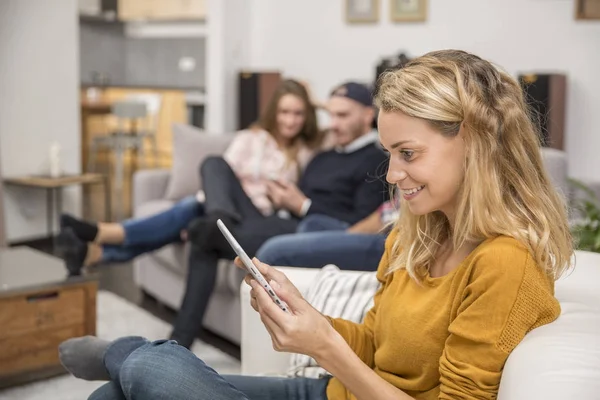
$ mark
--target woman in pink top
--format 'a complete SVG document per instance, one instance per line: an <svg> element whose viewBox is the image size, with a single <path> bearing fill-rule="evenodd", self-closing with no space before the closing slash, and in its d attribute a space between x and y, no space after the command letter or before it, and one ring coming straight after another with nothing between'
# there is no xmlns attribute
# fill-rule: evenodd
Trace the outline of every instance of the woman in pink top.
<svg viewBox="0 0 600 400"><path fill-rule="evenodd" d="M320 145L322 136L317 127L315 110L303 85L293 80L285 80L277 88L259 122L250 129L237 133L223 157L210 157L202 164L201 171L204 192L198 195L185 198L168 210L149 217L129 220L118 223L89 223L67 215L61 215L61 232L57 241L70 275L79 275L83 266L95 264L130 260L141 254L151 251L189 236L198 239L202 236L200 220L196 219L216 207L230 213L229 221L260 216L265 217L275 213L267 195L266 183L272 178L296 182L300 173ZM189 226L192 232L186 234Z"/></svg>

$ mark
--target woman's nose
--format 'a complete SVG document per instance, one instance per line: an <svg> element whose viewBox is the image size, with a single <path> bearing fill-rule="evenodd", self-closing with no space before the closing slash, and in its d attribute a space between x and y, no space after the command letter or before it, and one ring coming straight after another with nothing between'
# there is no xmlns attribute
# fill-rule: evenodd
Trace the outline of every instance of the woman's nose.
<svg viewBox="0 0 600 400"><path fill-rule="evenodd" d="M403 168L396 163L392 161L390 161L387 172L386 177L386 181L390 184L394 184L394 185L403 180L407 177L407 174L404 168Z"/></svg>

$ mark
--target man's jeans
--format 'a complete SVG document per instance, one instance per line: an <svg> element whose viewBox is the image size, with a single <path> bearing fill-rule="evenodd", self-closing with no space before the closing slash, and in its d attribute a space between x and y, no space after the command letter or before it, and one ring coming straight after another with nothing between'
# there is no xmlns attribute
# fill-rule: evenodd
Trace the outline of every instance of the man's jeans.
<svg viewBox="0 0 600 400"><path fill-rule="evenodd" d="M120 245L103 245L102 262L119 262L128 261L142 254L156 250L168 244L180 241L180 232L188 227L189 223L195 218L204 214L203 204L199 203L195 196L190 196L183 199L167 210L149 217L127 220L122 223L125 231L125 242Z"/></svg>
<svg viewBox="0 0 600 400"><path fill-rule="evenodd" d="M114 341L108 348L104 356L104 364L111 378L110 382L101 387L91 394L89 400L126 400L139 399L150 400L159 399L200 400L326 400L326 390L328 378L319 379L297 378L278 378L247 376L221 376L192 353L174 341L160 341L152 342L140 337L126 337Z"/></svg>
<svg viewBox="0 0 600 400"><path fill-rule="evenodd" d="M298 225L296 232L301 233L324 231L341 231L345 230L351 226L348 223L326 215L320 214L312 214L303 218Z"/></svg>
<svg viewBox="0 0 600 400"><path fill-rule="evenodd" d="M259 250L256 255L259 260L272 266L286 266L312 268L320 268L327 264L335 264L341 269L347 270L370 271L376 270L383 255L386 237L384 234L355 234L337 230L339 231L326 231L281 235L268 240Z"/></svg>

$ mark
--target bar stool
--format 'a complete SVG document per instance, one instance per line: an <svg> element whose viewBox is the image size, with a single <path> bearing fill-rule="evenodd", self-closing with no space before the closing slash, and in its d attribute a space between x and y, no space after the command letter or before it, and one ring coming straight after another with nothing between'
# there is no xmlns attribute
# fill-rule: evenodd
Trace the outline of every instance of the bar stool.
<svg viewBox="0 0 600 400"><path fill-rule="evenodd" d="M123 219L123 193L124 171L124 155L127 150L137 150L143 157L143 144L144 134L138 136L139 122L148 116L147 106L145 102L125 100L113 103L111 109L111 114L116 118L117 128L115 132L93 138L90 148L90 154L88 168L89 172L95 172L97 152L102 148L107 149L114 155L114 189L117 199L115 206L118 220ZM131 129L127 131L126 126L129 125Z"/></svg>
<svg viewBox="0 0 600 400"><path fill-rule="evenodd" d="M146 167L148 166L143 144L145 139L149 141L151 148L153 160L153 166L157 168L159 159L157 141L157 135L159 119L159 115L162 104L162 95L155 93L141 93L128 96L126 101L145 103L147 112L146 116L137 127L137 135L140 139L137 149L139 158L143 160Z"/></svg>

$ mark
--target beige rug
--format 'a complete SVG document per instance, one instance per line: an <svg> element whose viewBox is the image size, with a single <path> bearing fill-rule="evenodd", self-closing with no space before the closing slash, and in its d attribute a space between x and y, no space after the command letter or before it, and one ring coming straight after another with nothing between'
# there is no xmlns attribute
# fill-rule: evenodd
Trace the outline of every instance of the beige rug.
<svg viewBox="0 0 600 400"><path fill-rule="evenodd" d="M133 335L144 336L151 340L166 338L170 332L170 325L152 315L146 311L109 292L99 291L97 300L98 316L97 333L99 337L110 340L123 336ZM85 399L98 387L105 382L89 382L77 379L69 375L65 375L50 379L0 391L0 400L80 400ZM239 361L211 346L197 340L191 350L217 371L224 374L235 374L240 372L240 365Z"/></svg>

